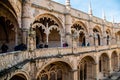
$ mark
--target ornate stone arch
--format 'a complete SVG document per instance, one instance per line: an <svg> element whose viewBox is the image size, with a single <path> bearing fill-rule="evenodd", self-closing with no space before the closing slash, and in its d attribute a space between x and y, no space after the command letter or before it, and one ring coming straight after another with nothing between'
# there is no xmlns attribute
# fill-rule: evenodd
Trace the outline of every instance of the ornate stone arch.
<svg viewBox="0 0 120 80"><path fill-rule="evenodd" d="M62 46L62 40L63 42L62 38L64 34L63 31L64 33L64 29L62 24L58 18L52 14L46 13L42 14L41 14L36 17L35 18L35 19L32 25L34 26L32 27L36 28L36 26L37 26L41 27L39 29L39 32L37 29L37 33L38 32L40 33L36 35L38 36L42 36L42 38L40 37L37 38L38 40L36 40L36 44L37 42L39 45L40 40L39 42L40 39L42 39L42 43L48 45L50 47L58 47ZM42 35L43 33L42 29L43 30L44 28L44 33L47 35ZM54 37L55 36L57 37ZM56 44L53 44L54 43Z"/></svg>
<svg viewBox="0 0 120 80"><path fill-rule="evenodd" d="M115 33L115 37L118 44L120 44L119 39L120 41L120 31L118 31Z"/></svg>
<svg viewBox="0 0 120 80"><path fill-rule="evenodd" d="M110 67L107 66L110 66L110 59L107 53L102 53L99 57L99 65L98 63L99 67L99 70L98 68L99 72L100 72L104 75L102 76L108 76L110 71Z"/></svg>
<svg viewBox="0 0 120 80"><path fill-rule="evenodd" d="M110 43L110 39L112 35L110 29L108 29L110 28L106 29L105 36L102 37L105 38L106 38L106 44L109 45Z"/></svg>
<svg viewBox="0 0 120 80"><path fill-rule="evenodd" d="M109 57L108 53L104 52L105 53L101 53L99 56L99 58L103 55L107 56L110 60L110 55Z"/></svg>
<svg viewBox="0 0 120 80"><path fill-rule="evenodd" d="M13 14L17 21L17 15L14 8L13 7L10 1L11 0L9 0L6 2L3 0L2 2L0 1L1 6L2 5L6 8Z"/></svg>
<svg viewBox="0 0 120 80"><path fill-rule="evenodd" d="M117 57L118 55L119 57L119 52L118 54L117 50L116 50L112 51L110 58L111 57L113 56L111 55L115 53Z"/></svg>
<svg viewBox="0 0 120 80"><path fill-rule="evenodd" d="M120 31L117 31L117 34L120 34Z"/></svg>
<svg viewBox="0 0 120 80"><path fill-rule="evenodd" d="M96 58L90 55L85 55L87 56L84 56L81 58L80 59L78 62L78 66L82 59L83 59L87 57L91 57L89 58L93 59L93 60L96 65L97 61L98 60L94 59Z"/></svg>
<svg viewBox="0 0 120 80"><path fill-rule="evenodd" d="M41 14L37 16L36 16L34 21L39 21L37 20L43 17L47 17L55 21L55 23L57 23L60 28L63 28L62 22L58 19L55 15L47 13L43 13L45 14Z"/></svg>
<svg viewBox="0 0 120 80"><path fill-rule="evenodd" d="M4 0L0 1L0 5L5 8L4 10L7 10L8 12L7 13L9 12L9 15L7 14L2 15L2 16L4 16L5 18L10 20L11 18L10 18L11 16L10 15L12 15L14 17L14 21L12 20L12 23L15 22L16 25L15 25L16 27L20 27L19 22L18 22L18 17L15 10L13 7L12 3L8 0L7 1L4 1ZM3 13L0 14L1 17L1 14L3 14ZM9 16L9 17L8 17Z"/></svg>
<svg viewBox="0 0 120 80"><path fill-rule="evenodd" d="M119 53L118 55L117 51L113 51L111 54L111 66L113 71L117 71L119 62Z"/></svg>
<svg viewBox="0 0 120 80"><path fill-rule="evenodd" d="M112 33L111 35L111 30L110 29L106 29L106 33L108 33L111 37Z"/></svg>
<svg viewBox="0 0 120 80"><path fill-rule="evenodd" d="M84 29L87 34L88 32L88 30L86 25L81 21L74 21L76 22L72 24L74 25L71 26L71 28L75 27L73 26L76 25L80 26Z"/></svg>
<svg viewBox="0 0 120 80"><path fill-rule="evenodd" d="M93 29L93 35L94 45L101 45L101 43L102 31L100 27L99 26L95 26Z"/></svg>
<svg viewBox="0 0 120 80"><path fill-rule="evenodd" d="M48 35L50 32L50 30L54 29L58 29L56 30L59 31L60 36L61 34L61 29L56 26L57 25L54 25L50 26L48 30L49 30Z"/></svg>
<svg viewBox="0 0 120 80"><path fill-rule="evenodd" d="M50 61L46 64L37 72L36 79L37 79L41 71L45 69L44 68L50 65L50 64L59 62L64 63L71 69L70 71L74 70L73 69L73 66L70 62L63 59L61 60L62 59L58 59Z"/></svg>
<svg viewBox="0 0 120 80"><path fill-rule="evenodd" d="M13 51L14 47L17 45L19 44L17 43L21 43L22 39L21 41L21 37L22 31L20 29L20 25L18 24L22 22L18 22L18 17L13 7L14 6L10 4L13 4L7 0L5 1L6 0L1 0L0 3L0 11L1 9L0 16L0 33L1 31L0 40L0 47L3 43L7 43L7 44L9 47L8 51Z"/></svg>
<svg viewBox="0 0 120 80"><path fill-rule="evenodd" d="M36 26L40 27L40 26L44 29L46 29L44 25L40 23L36 23L32 25L32 28L36 28Z"/></svg>
<svg viewBox="0 0 120 80"><path fill-rule="evenodd" d="M18 71L14 73L13 73L10 78L9 80L11 80L11 78L15 76L19 76L25 79L26 80L30 80L30 77L28 73L24 71Z"/></svg>
<svg viewBox="0 0 120 80"><path fill-rule="evenodd" d="M100 34L101 37L102 35L102 31L100 27L101 26L96 25L93 29L93 30L96 29Z"/></svg>
<svg viewBox="0 0 120 80"><path fill-rule="evenodd" d="M75 23L71 26L71 30L72 34L77 36L76 43L77 41L76 45L81 46L86 46L86 36L88 33L88 31L86 25L81 21L78 21L74 22Z"/></svg>
<svg viewBox="0 0 120 80"><path fill-rule="evenodd" d="M94 80L96 76L96 63L94 62L96 62L93 57L89 56L86 56L82 58L78 65L78 74L79 78L78 76L79 80L88 80L89 79Z"/></svg>

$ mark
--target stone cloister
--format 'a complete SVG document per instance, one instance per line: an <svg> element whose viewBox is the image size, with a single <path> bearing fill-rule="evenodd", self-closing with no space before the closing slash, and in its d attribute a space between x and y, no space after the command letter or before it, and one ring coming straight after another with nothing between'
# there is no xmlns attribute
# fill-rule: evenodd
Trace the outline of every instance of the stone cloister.
<svg viewBox="0 0 120 80"><path fill-rule="evenodd" d="M9 48L7 52L0 54L0 80L103 80L111 76L111 74L119 71L120 69L120 23L110 22L105 19L98 18L93 15L91 8L90 7L89 13L85 13L81 11L74 9L70 4L70 0L66 0L66 5L60 4L51 0L0 0L0 33L1 31L0 38L0 48L4 42ZM15 46L19 45L19 44L23 43L27 46L27 50L23 51L14 51ZM68 44L65 47L64 44Z"/></svg>

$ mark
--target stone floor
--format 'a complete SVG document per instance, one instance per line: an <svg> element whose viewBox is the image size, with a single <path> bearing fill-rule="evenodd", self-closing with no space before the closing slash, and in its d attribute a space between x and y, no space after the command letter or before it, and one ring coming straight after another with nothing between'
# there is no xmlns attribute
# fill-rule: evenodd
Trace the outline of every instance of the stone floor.
<svg viewBox="0 0 120 80"><path fill-rule="evenodd" d="M103 79L106 80L120 80L120 70L119 72L115 72L112 74L111 75L109 78Z"/></svg>

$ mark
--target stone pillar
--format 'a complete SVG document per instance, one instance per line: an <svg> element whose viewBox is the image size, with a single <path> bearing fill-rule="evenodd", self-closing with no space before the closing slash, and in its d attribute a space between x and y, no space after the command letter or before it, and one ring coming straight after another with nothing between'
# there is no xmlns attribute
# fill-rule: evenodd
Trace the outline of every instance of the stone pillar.
<svg viewBox="0 0 120 80"><path fill-rule="evenodd" d="M103 35L103 41L102 39L103 45L106 45L107 41L106 43L106 29L105 31L106 23L106 16L104 10L103 11L102 15L103 17L103 22L102 20L103 25L102 23L103 30L102 34L103 33L102 37Z"/></svg>
<svg viewBox="0 0 120 80"><path fill-rule="evenodd" d="M66 37L66 41L68 45L68 46L72 46L72 41L71 37L72 39L71 33L72 19L70 12L71 10L70 0L66 0L65 4L66 2L65 6L66 4L66 8L65 13L66 13L65 16L65 29Z"/></svg>
<svg viewBox="0 0 120 80"><path fill-rule="evenodd" d="M28 43L27 46L29 51L34 51L36 48L36 34L32 27L30 28L28 34L29 32L28 36L28 40L27 38ZM32 25L31 24L31 26L32 26Z"/></svg>
<svg viewBox="0 0 120 80"><path fill-rule="evenodd" d="M31 61L30 64L30 69L29 73L31 78L31 80L38 80L36 79L37 71L36 61ZM34 53L33 52L33 54L34 54Z"/></svg>
<svg viewBox="0 0 120 80"><path fill-rule="evenodd" d="M18 31L16 27L15 30L15 45L18 45Z"/></svg>
<svg viewBox="0 0 120 80"><path fill-rule="evenodd" d="M31 2L30 0L24 0L22 6L23 6L22 9L22 30L23 28L22 40L24 44L27 44L27 38L28 34L27 36L28 33L27 29L28 31L30 27L30 24L33 22L32 19L33 14L32 16Z"/></svg>
<svg viewBox="0 0 120 80"><path fill-rule="evenodd" d="M102 44L102 45L106 45L107 43L106 38L107 40L107 35L105 29L105 20L103 20L103 24L102 25L103 29L102 40L101 38Z"/></svg>
<svg viewBox="0 0 120 80"><path fill-rule="evenodd" d="M89 32L88 33L90 34L88 34L90 46L94 46L94 39L93 30L92 26L93 28L92 23L92 15L89 15L89 20L88 24L89 28Z"/></svg>
<svg viewBox="0 0 120 80"><path fill-rule="evenodd" d="M94 71L96 71L96 75L95 80L99 80L99 61L94 65L96 66L96 70Z"/></svg>
<svg viewBox="0 0 120 80"><path fill-rule="evenodd" d="M65 16L65 22L66 34L66 40L69 46L72 46L72 37L71 32L72 20L71 16L68 12Z"/></svg>
<svg viewBox="0 0 120 80"><path fill-rule="evenodd" d="M116 63L117 67L116 65L116 71L120 70L119 69L119 56L116 56Z"/></svg>
<svg viewBox="0 0 120 80"><path fill-rule="evenodd" d="M86 42L85 46L87 46L88 42L90 44L89 38L89 34L85 34L85 44Z"/></svg>
<svg viewBox="0 0 120 80"><path fill-rule="evenodd" d="M88 23L89 29L88 34L89 32L88 37L89 35L89 40L90 46L94 46L94 37L93 32L92 19L93 16L92 13L91 3L90 2L89 9L89 19Z"/></svg>
<svg viewBox="0 0 120 80"><path fill-rule="evenodd" d="M89 40L90 46L94 46L94 37L92 28L89 28L89 33L88 37L89 35ZM90 25L90 27L91 27L91 26Z"/></svg>
<svg viewBox="0 0 120 80"><path fill-rule="evenodd" d="M28 36L28 29L26 28L22 28L22 42L27 45L27 44L28 40L27 42Z"/></svg>
<svg viewBox="0 0 120 80"><path fill-rule="evenodd" d="M112 65L111 61L113 60L109 59L109 72L112 73L113 72L112 67Z"/></svg>
<svg viewBox="0 0 120 80"><path fill-rule="evenodd" d="M74 58L73 61L73 80L78 80L78 73L77 62L77 58Z"/></svg>
<svg viewBox="0 0 120 80"><path fill-rule="evenodd" d="M48 42L49 34L46 34L46 45L48 45Z"/></svg>
<svg viewBox="0 0 120 80"><path fill-rule="evenodd" d="M119 53L118 62L118 67L120 71L120 55Z"/></svg>
<svg viewBox="0 0 120 80"><path fill-rule="evenodd" d="M61 47L63 47L64 41L63 42L64 38L64 35L61 31L60 35L61 39Z"/></svg>
<svg viewBox="0 0 120 80"><path fill-rule="evenodd" d="M47 46L49 44L48 40L49 42L49 27L47 22L46 27L46 42Z"/></svg>

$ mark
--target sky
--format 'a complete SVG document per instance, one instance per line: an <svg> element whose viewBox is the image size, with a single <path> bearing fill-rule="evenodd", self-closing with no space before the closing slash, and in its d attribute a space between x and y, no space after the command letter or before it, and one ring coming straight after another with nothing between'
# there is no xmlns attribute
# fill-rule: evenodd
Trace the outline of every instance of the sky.
<svg viewBox="0 0 120 80"><path fill-rule="evenodd" d="M119 21L120 23L120 0L90 0L92 1L88 0L71 0L71 4L72 8L73 8L77 9L86 13L88 13L90 1L91 3L91 4L93 15L94 16L101 18L103 18L103 11L105 14L107 22L108 21L112 22L114 17L114 22L118 23ZM65 0L52 0L58 2L62 4L65 4Z"/></svg>

